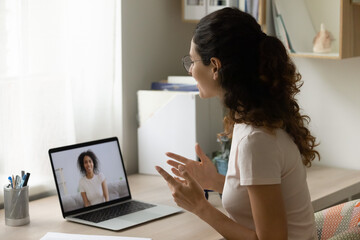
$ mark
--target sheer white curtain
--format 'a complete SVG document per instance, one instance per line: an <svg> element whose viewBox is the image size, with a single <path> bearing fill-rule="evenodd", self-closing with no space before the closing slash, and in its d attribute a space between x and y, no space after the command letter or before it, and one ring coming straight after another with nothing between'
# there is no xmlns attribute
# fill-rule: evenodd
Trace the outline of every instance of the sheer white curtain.
<svg viewBox="0 0 360 240"><path fill-rule="evenodd" d="M121 67L120 0L0 0L0 7L0 182L2 186L7 185L7 177L12 174L20 174L21 169L31 173L29 184L32 195L55 189L47 152L49 148L77 142L112 136L118 136L121 132ZM3 191L0 191L0 204L3 200Z"/></svg>

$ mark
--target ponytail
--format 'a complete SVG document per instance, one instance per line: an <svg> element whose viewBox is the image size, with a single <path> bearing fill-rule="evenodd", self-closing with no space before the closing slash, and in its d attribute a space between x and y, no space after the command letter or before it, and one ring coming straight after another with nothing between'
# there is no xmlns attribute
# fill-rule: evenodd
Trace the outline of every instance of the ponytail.
<svg viewBox="0 0 360 240"><path fill-rule="evenodd" d="M300 114L300 108L295 97L300 91L302 85L301 76L298 72L295 65L289 56L288 53L283 44L278 38L270 36L265 36L259 45L259 77L269 88L273 99L277 101L278 108L272 108L271 111L280 111L275 114L281 117L280 121L283 129L292 137L301 154L304 165L310 167L312 162L316 157L320 158L319 152L313 149L318 145L314 136L313 137L307 127L310 121L310 116Z"/></svg>

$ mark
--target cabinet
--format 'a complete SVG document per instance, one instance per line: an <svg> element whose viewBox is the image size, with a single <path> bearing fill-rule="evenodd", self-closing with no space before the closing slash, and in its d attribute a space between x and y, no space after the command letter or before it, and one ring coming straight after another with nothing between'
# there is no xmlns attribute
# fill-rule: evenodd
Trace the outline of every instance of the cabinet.
<svg viewBox="0 0 360 240"><path fill-rule="evenodd" d="M194 160L197 159L195 151L195 144L199 143L204 152L211 158L213 152L219 150L219 145L217 142L217 134L223 131L223 109L219 100L214 98L210 99L201 99L198 92L157 91L149 90L142 90L137 92L138 102L139 127L137 132L138 136L138 151L139 173L148 174L157 174L155 167L157 165L162 167L171 174L171 168L166 162L167 158L165 152L174 152Z"/></svg>
<svg viewBox="0 0 360 240"><path fill-rule="evenodd" d="M210 13L225 7L237 7L238 5L238 0L182 0L183 20L189 22L196 22L200 20L201 18Z"/></svg>

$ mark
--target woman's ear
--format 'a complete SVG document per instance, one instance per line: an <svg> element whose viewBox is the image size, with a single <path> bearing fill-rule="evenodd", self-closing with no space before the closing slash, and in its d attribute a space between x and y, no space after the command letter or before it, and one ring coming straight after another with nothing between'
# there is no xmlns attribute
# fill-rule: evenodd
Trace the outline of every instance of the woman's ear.
<svg viewBox="0 0 360 240"><path fill-rule="evenodd" d="M219 70L221 67L221 62L218 58L214 57L213 56L210 60L212 68L213 78L215 80L219 79L218 78L218 74Z"/></svg>

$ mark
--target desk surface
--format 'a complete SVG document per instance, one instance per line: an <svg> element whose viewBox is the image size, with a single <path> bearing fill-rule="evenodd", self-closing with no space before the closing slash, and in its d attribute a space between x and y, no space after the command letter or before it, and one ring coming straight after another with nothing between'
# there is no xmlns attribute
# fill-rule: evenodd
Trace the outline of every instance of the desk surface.
<svg viewBox="0 0 360 240"><path fill-rule="evenodd" d="M319 165L313 165L311 168L307 169L307 180L310 194L313 206L315 212L336 204L345 200L351 200L352 196L360 193L360 171L358 170L344 169L338 168Z"/></svg>
<svg viewBox="0 0 360 240"><path fill-rule="evenodd" d="M196 216L188 212L184 212L177 214L121 231L116 232L84 225L67 221L63 219L57 196L52 196L45 198L30 202L29 208L30 224L19 227L10 227L5 224L4 210L0 210L0 239L15 240L21 239L24 240L38 240L48 232L55 232L83 234L104 235L135 237L146 237L154 240L181 239L206 239L213 240L222 238L218 233ZM157 176L141 175L137 174L129 176L129 183L133 199L174 206L177 206L172 200L171 194L166 183L161 177ZM212 204L222 210L220 198L218 194L213 193L209 198Z"/></svg>
<svg viewBox="0 0 360 240"><path fill-rule="evenodd" d="M4 214L4 210L0 210L0 239L9 239L38 240L48 232L76 233L81 234L107 235L135 237L148 237L154 240L177 239L204 239L209 240L222 238L219 234L208 225L191 213L185 212L181 213L125 230L117 232L102 229L66 221L62 217L57 195L30 202L30 224L25 226L17 227L10 227L5 225ZM308 171L308 181L311 198L315 211L325 208L360 192L360 171L356 170L347 170L314 165ZM137 174L129 177L130 188L134 199L175 206L171 195L167 185L161 177L157 176L141 175ZM214 206L223 211L219 194L211 193L209 200Z"/></svg>

